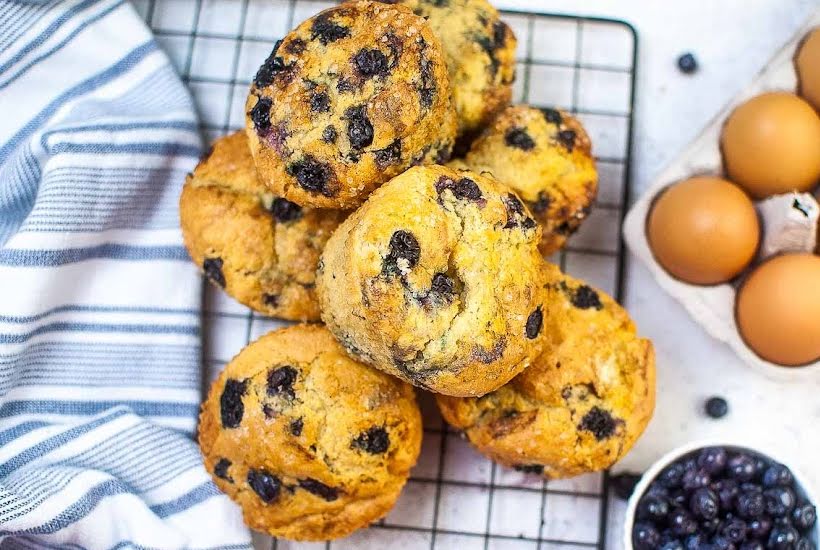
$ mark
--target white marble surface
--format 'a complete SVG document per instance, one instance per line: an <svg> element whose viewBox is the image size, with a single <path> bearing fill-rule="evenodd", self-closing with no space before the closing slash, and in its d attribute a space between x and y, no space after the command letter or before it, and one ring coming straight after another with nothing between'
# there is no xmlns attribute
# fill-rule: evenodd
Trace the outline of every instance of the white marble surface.
<svg viewBox="0 0 820 550"><path fill-rule="evenodd" d="M616 17L631 22L639 34L639 57L632 186L634 198L669 164L732 97L745 88L772 55L779 49L820 5L819 0L689 0L685 2L660 2L649 0L589 0L579 3L562 0L524 0L497 3L506 7ZM789 460L793 460L817 490L820 483L820 378L793 384L776 383L750 370L728 347L707 335L675 300L664 292L643 266L632 257L628 261L625 303L643 334L653 339L656 347L658 370L658 404L653 421L631 454L621 463L621 468L639 471L670 449L688 441L705 438L729 438L779 450ZM700 412L703 399L711 395L724 395L730 403L730 415L719 421L708 419ZM700 71L691 77L679 73L674 65L678 54L691 50L700 62ZM609 548L618 548L621 506L611 509Z"/></svg>

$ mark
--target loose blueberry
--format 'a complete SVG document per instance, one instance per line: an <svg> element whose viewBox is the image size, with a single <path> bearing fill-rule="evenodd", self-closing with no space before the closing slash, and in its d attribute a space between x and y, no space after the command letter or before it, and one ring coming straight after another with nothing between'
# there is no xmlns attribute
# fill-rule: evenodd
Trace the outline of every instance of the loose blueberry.
<svg viewBox="0 0 820 550"><path fill-rule="evenodd" d="M226 281L222 270L223 266L223 260L220 258L206 258L203 263L203 270L207 278L219 286L223 288L226 286Z"/></svg>
<svg viewBox="0 0 820 550"><path fill-rule="evenodd" d="M663 486L670 489L680 487L681 482L685 471L682 463L676 462L666 467L658 476L658 482Z"/></svg>
<svg viewBox="0 0 820 550"><path fill-rule="evenodd" d="M353 57L353 63L360 75L367 78L369 77L386 74L388 70L388 60L384 53L376 49L362 49Z"/></svg>
<svg viewBox="0 0 820 550"><path fill-rule="evenodd" d="M672 539L670 540L666 540L658 546L658 550L686 550L683 544L680 540L676 539Z"/></svg>
<svg viewBox="0 0 820 550"><path fill-rule="evenodd" d="M635 550L654 550L660 543L660 534L656 528L656 527L649 523L640 522L635 524L632 534L632 539Z"/></svg>
<svg viewBox="0 0 820 550"><path fill-rule="evenodd" d="M816 524L817 516L816 507L810 503L803 502L796 506L791 515L794 526L804 532L812 528Z"/></svg>
<svg viewBox="0 0 820 550"><path fill-rule="evenodd" d="M740 491L737 481L730 479L722 479L713 484L712 488L718 496L721 509L724 511L730 511L734 510L735 504L735 500Z"/></svg>
<svg viewBox="0 0 820 550"><path fill-rule="evenodd" d="M765 508L765 503L762 493L757 491L745 490L740 493L737 497L735 506L735 510L740 517L747 519L757 518L763 515Z"/></svg>
<svg viewBox="0 0 820 550"><path fill-rule="evenodd" d="M281 223L285 223L297 220L302 217L302 208L298 205L284 198L275 198L271 206L271 211L275 219Z"/></svg>
<svg viewBox="0 0 820 550"><path fill-rule="evenodd" d="M794 480L793 476L790 470L784 465L775 463L770 466L763 472L762 483L764 487L789 486L793 484Z"/></svg>
<svg viewBox="0 0 820 550"><path fill-rule="evenodd" d="M809 539L805 537L801 537L794 546L794 550L816 550L816 546Z"/></svg>
<svg viewBox="0 0 820 550"><path fill-rule="evenodd" d="M240 381L235 379L228 379L225 384L220 400L220 410L222 426L227 429L235 428L239 426L244 414L244 405L242 399L247 389L247 380Z"/></svg>
<svg viewBox="0 0 820 550"><path fill-rule="evenodd" d="M383 427L373 427L368 430L358 435L351 443L351 447L359 449L371 454L381 454L387 451L390 445L389 435Z"/></svg>
<svg viewBox="0 0 820 550"><path fill-rule="evenodd" d="M310 100L310 108L312 112L326 112L330 110L330 98L326 92L322 91L311 95Z"/></svg>
<svg viewBox="0 0 820 550"><path fill-rule="evenodd" d="M773 526L773 521L769 518L764 516L749 520L747 524L747 533L750 538L765 540L768 536Z"/></svg>
<svg viewBox="0 0 820 550"><path fill-rule="evenodd" d="M751 456L744 454L739 454L730 458L727 463L727 472L729 477L737 480L740 482L747 482L755 478L756 468L755 461Z"/></svg>
<svg viewBox="0 0 820 550"><path fill-rule="evenodd" d="M250 110L249 115L257 133L261 135L265 134L271 130L270 112L272 107L272 99L265 97L259 97L255 105Z"/></svg>
<svg viewBox="0 0 820 550"><path fill-rule="evenodd" d="M333 42L346 37L350 36L350 30L346 27L337 24L330 19L332 13L319 14L315 18L311 28L311 40L318 38L323 45Z"/></svg>
<svg viewBox="0 0 820 550"><path fill-rule="evenodd" d="M698 527L697 523L686 510L685 510L679 508L672 511L669 515L668 523L671 531L676 537L684 537L693 534L697 531Z"/></svg>
<svg viewBox="0 0 820 550"><path fill-rule="evenodd" d="M686 74L691 74L697 71L698 67L698 64L696 59L692 53L685 53L680 56L677 61L677 65L680 71Z"/></svg>
<svg viewBox="0 0 820 550"><path fill-rule="evenodd" d="M764 491L763 495L766 513L775 518L784 517L790 514L795 507L796 503L796 497L794 492L789 487L774 487Z"/></svg>
<svg viewBox="0 0 820 550"><path fill-rule="evenodd" d="M772 550L792 550L800 537L798 532L792 525L775 525L770 533L767 547Z"/></svg>
<svg viewBox="0 0 820 550"><path fill-rule="evenodd" d="M669 503L665 498L650 494L641 498L636 509L636 517L641 520L651 521L657 523L664 521L667 517L670 511Z"/></svg>
<svg viewBox="0 0 820 550"><path fill-rule="evenodd" d="M724 469L728 460L728 456L725 449L717 447L709 447L702 450L699 454L697 460L699 467L711 475L718 474Z"/></svg>
<svg viewBox="0 0 820 550"><path fill-rule="evenodd" d="M297 378L298 372L292 366L284 366L272 370L268 373L267 380L267 395L272 396L283 394L291 398L294 397L293 385Z"/></svg>
<svg viewBox="0 0 820 550"><path fill-rule="evenodd" d="M231 461L225 458L222 458L215 464L214 469L214 475L217 477L230 482L234 482L233 481L228 472L229 469L232 464Z"/></svg>
<svg viewBox="0 0 820 550"><path fill-rule="evenodd" d="M687 470L683 476L682 483L683 488L688 491L693 491L699 488L707 487L711 481L709 474L701 469L696 469L692 470Z"/></svg>
<svg viewBox="0 0 820 550"><path fill-rule="evenodd" d="M308 478L299 480L299 486L306 491L319 497L329 502L337 500L339 495L339 490L324 484L312 478Z"/></svg>
<svg viewBox="0 0 820 550"><path fill-rule="evenodd" d="M347 135L350 141L351 147L355 149L362 149L372 144L373 138L373 127L367 116L365 106L356 106L348 108L345 112L345 118L348 122Z"/></svg>
<svg viewBox="0 0 820 550"><path fill-rule="evenodd" d="M613 491L617 497L623 500L627 500L633 493L635 487L641 478L641 474L623 473L616 475L609 476L609 486Z"/></svg>
<svg viewBox="0 0 820 550"><path fill-rule="evenodd" d="M263 470L256 470L250 469L247 475L247 481L252 490L255 492L264 503L270 503L277 499L281 490L281 480L277 477Z"/></svg>
<svg viewBox="0 0 820 550"><path fill-rule="evenodd" d="M543 319L543 315L540 305L528 316L525 327L526 338L530 339L535 339L541 331Z"/></svg>
<svg viewBox="0 0 820 550"><path fill-rule="evenodd" d="M690 499L690 509L694 516L701 519L711 519L717 516L720 508L719 498L714 491L705 487L702 487L694 491Z"/></svg>
<svg viewBox="0 0 820 550"><path fill-rule="evenodd" d="M746 540L739 546L739 550L765 550L765 546L758 540Z"/></svg>
<svg viewBox="0 0 820 550"><path fill-rule="evenodd" d="M718 530L721 524L720 518L713 518L713 519L701 521L700 526L700 531L707 536L713 536Z"/></svg>
<svg viewBox="0 0 820 550"><path fill-rule="evenodd" d="M715 419L721 418L728 413L728 403L724 398L715 396L708 399L705 403L705 411L708 416Z"/></svg>
<svg viewBox="0 0 820 550"><path fill-rule="evenodd" d="M326 164L317 160L311 156L307 155L302 159L291 164L287 167L287 173L297 179L297 183L305 190L315 193L321 193L325 195L330 195L331 193L328 187L332 174L330 167Z"/></svg>
<svg viewBox="0 0 820 550"><path fill-rule="evenodd" d="M684 508L689 500L689 494L685 490L681 489L675 489L669 492L669 502L675 507Z"/></svg>
<svg viewBox="0 0 820 550"><path fill-rule="evenodd" d="M705 534L701 533L696 533L688 536L684 541L684 546L685 550L703 550L708 547L708 540Z"/></svg>
<svg viewBox="0 0 820 550"><path fill-rule="evenodd" d="M712 538L710 550L735 550L736 546L728 539L722 535L718 535Z"/></svg>
<svg viewBox="0 0 820 550"><path fill-rule="evenodd" d="M747 528L746 522L739 518L731 518L724 521L719 529L719 534L735 544L742 542L746 538Z"/></svg>
<svg viewBox="0 0 820 550"><path fill-rule="evenodd" d="M505 135L505 142L508 146L520 149L526 151L532 150L535 146L535 142L530 136L524 128L514 128L507 131Z"/></svg>
<svg viewBox="0 0 820 550"><path fill-rule="evenodd" d="M572 152L574 148L575 144L576 136L576 131L567 129L569 130L562 130L558 132L557 137L560 144L566 148L568 152Z"/></svg>
<svg viewBox="0 0 820 550"><path fill-rule="evenodd" d="M768 460L760 456L755 456L757 457L753 457L755 462L755 478L761 480L765 472L769 467L773 463Z"/></svg>

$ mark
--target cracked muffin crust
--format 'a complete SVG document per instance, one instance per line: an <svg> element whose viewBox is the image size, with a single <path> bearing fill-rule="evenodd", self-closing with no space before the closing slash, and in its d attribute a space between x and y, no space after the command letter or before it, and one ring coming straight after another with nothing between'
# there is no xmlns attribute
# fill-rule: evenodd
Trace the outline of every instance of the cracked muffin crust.
<svg viewBox="0 0 820 550"><path fill-rule="evenodd" d="M482 453L503 465L550 478L562 478L605 469L624 456L644 430L652 415L655 399L654 351L650 341L637 336L635 326L624 309L604 293L560 272L556 266L546 265L547 308L544 313L544 329L546 340L543 352L530 367L506 385L480 398L435 397L445 420L455 428L463 430L470 442Z"/></svg>
<svg viewBox="0 0 820 550"><path fill-rule="evenodd" d="M579 121L565 112L553 109L538 109L524 104L505 108L472 145L463 162L457 163L476 171L489 171L501 182L510 186L527 204L544 229L540 249L544 255L549 255L563 247L568 237L574 233L589 213L597 192L598 178L589 138Z"/></svg>
<svg viewBox="0 0 820 550"><path fill-rule="evenodd" d="M453 101L458 117L458 135L473 136L491 120L493 116L510 102L515 74L516 37L507 24L500 20L497 10L485 0L381 0L390 3L404 5L426 19L443 46L452 92Z"/></svg>
<svg viewBox="0 0 820 550"><path fill-rule="evenodd" d="M541 231L517 196L494 180L469 172L460 172L441 166L414 167L381 187L338 228L325 247L317 273L317 289L323 320L349 353L378 368L431 391L458 396L481 395L497 388L527 367L540 350L544 336L541 327L546 313L541 268L543 261L536 248Z"/></svg>
<svg viewBox="0 0 820 550"><path fill-rule="evenodd" d="M350 209L359 205L373 189L413 165L445 161L450 157L456 130L456 118L450 97L451 91L441 46L426 21L403 7L362 0L330 8L305 21L278 43L255 77L246 104L246 129L261 180L276 194L303 206Z"/></svg>
<svg viewBox="0 0 820 550"><path fill-rule="evenodd" d="M331 233L348 213L340 211L303 208L285 199L274 197L267 188L258 181L245 134L238 132L219 139L186 180L180 199L180 218L184 241L191 257L210 280L240 302L264 314L291 320L319 320L319 312L314 288L316 267L322 249Z"/></svg>
<svg viewBox="0 0 820 550"><path fill-rule="evenodd" d="M327 540L342 537L382 517L392 508L419 454L422 434L421 417L412 387L348 357L329 332L321 325L299 325L268 333L242 350L227 366L211 388L200 415L199 442L206 466L218 487L241 506L247 525L275 536L296 540Z"/></svg>

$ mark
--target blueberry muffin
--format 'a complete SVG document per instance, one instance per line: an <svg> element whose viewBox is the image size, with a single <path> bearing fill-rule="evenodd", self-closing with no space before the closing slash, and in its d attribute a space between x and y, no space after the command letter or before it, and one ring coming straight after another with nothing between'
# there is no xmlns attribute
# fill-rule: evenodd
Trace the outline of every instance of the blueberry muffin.
<svg viewBox="0 0 820 550"><path fill-rule="evenodd" d="M238 132L218 140L187 179L180 198L180 218L185 244L192 259L204 272L208 279L240 302L264 314L291 320L318 320L319 314L314 287L316 266L321 252L331 233L346 215L343 211L303 208L285 199L272 195L266 187L258 181L245 133Z"/></svg>
<svg viewBox="0 0 820 550"><path fill-rule="evenodd" d="M378 368L431 391L457 396L482 395L499 387L528 366L540 350L544 335L541 327L546 310L542 279L542 260L536 247L541 231L520 199L497 181L469 172L460 172L441 166L414 167L381 187L338 228L325 247L317 273L317 289L323 319L349 353Z"/></svg>
<svg viewBox="0 0 820 550"><path fill-rule="evenodd" d="M540 247L543 254L548 255L562 248L569 236L576 231L589 212L596 195L598 179L589 138L579 121L565 112L552 109L541 110L525 105L507 107L472 145L463 162L473 170L490 172L500 181L508 185L522 197L544 229Z"/></svg>
<svg viewBox="0 0 820 550"><path fill-rule="evenodd" d="M302 23L277 44L254 78L247 102L247 131L260 178L276 194L303 206L349 209L360 204L373 189L413 165L447 161L452 149L456 128L455 112L451 104L449 80L441 46L426 21L403 7L368 1L349 2L324 11Z"/></svg>
<svg viewBox="0 0 820 550"><path fill-rule="evenodd" d="M461 430L479 451L503 465L552 478L563 478L608 468L631 448L649 422L654 408L655 394L654 352L651 341L637 337L635 327L625 310L604 293L561 273L556 267L548 265L546 289L548 293L543 319L546 340L543 352L529 368L498 390L479 398L458 398L437 396L438 405L447 422Z"/></svg>
<svg viewBox="0 0 820 550"><path fill-rule="evenodd" d="M517 41L511 29L500 19L497 10L485 0L382 0L409 7L417 14L426 18L443 47L452 90L453 103L457 113L459 135L473 136L491 121L494 115L510 102L515 74L515 55Z"/></svg>
<svg viewBox="0 0 820 550"><path fill-rule="evenodd" d="M419 454L422 434L421 417L412 387L349 358L327 330L319 325L298 325L269 333L242 350L227 366L211 388L200 415L199 441L206 468L219 488L241 506L246 523L253 529L293 540L327 540L342 537L384 516L392 508Z"/></svg>

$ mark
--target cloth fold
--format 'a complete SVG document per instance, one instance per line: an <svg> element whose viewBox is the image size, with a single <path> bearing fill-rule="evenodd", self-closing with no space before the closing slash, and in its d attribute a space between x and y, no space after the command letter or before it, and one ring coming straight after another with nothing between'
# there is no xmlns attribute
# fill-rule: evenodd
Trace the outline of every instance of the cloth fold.
<svg viewBox="0 0 820 550"><path fill-rule="evenodd" d="M202 382L200 335L201 278L188 259L179 234L177 202L181 185L202 151L197 120L189 94L132 6L121 0L69 0L35 3L0 0L0 363L0 548L167 549L250 548L250 537L237 507L218 491L203 468L194 436Z"/></svg>

